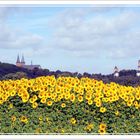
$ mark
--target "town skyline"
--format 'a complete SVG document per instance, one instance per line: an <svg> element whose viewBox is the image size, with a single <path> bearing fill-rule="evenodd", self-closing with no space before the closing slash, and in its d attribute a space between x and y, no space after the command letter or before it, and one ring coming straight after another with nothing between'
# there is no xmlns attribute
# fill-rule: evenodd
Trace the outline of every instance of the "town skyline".
<svg viewBox="0 0 140 140"><path fill-rule="evenodd" d="M25 60L29 65L32 59L34 64L40 64L42 68L53 70L71 71L73 72L77 71L83 74L83 72L108 74L112 72L116 65L119 69L137 69L137 63L140 58L139 55L139 48L140 44L139 40L140 32L140 17L139 15L140 11L140 7L115 7L111 6L101 7L97 6L83 7L78 6L72 7L52 7L48 7L44 7L0 7L0 28L2 33L0 35L0 61L15 64L15 61L18 54L22 55L22 52L25 56Z"/></svg>
<svg viewBox="0 0 140 140"><path fill-rule="evenodd" d="M28 63L26 63L24 56L24 55L23 53L21 57L18 53L17 58L17 59L14 65L16 65L18 67L22 67L27 69L32 70L35 68L43 69L40 67L42 66L38 64L33 64L33 63L32 59L30 64ZM112 72L112 74L113 72L115 77L119 77L119 72L122 70L131 70L129 69L120 69L116 66L114 66L114 68ZM130 69L132 70L136 70L137 71L136 75L139 76L140 76L140 60L138 60L137 67L137 69ZM78 72L79 73L78 71L74 71L74 72ZM59 70L57 69L58 70L53 70L55 71ZM42 68L44 69L46 69L46 68ZM49 67L48 69L50 70ZM69 72L71 72L70 70Z"/></svg>

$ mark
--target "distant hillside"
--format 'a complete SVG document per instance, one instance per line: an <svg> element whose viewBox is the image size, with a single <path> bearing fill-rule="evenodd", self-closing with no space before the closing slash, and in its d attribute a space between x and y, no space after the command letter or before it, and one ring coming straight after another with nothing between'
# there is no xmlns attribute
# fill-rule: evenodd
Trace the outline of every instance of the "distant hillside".
<svg viewBox="0 0 140 140"><path fill-rule="evenodd" d="M136 74L136 70L123 70L119 72L120 76L118 77L114 77L113 74L106 75L98 74L91 74L84 72L86 73L81 74L77 72L72 73L72 72L56 70L58 71L50 71L47 69L40 69L36 68L33 70L29 70L24 68L20 68L15 65L6 63L1 63L0 61L0 80L11 79L19 79L24 77L29 78L34 78L40 76L55 75L55 77L64 76L69 76L81 78L82 77L86 77L93 78L98 80L102 80L105 83L115 82L121 84L121 85L132 86L136 86L140 85L140 77L137 77Z"/></svg>
<svg viewBox="0 0 140 140"><path fill-rule="evenodd" d="M40 69L36 68L33 70L29 70L25 68L21 68L16 66L17 65L5 63L0 62L0 80L4 79L6 75L12 74L16 74L17 72L21 72L26 74L28 78L34 78L39 76L48 75L49 75L49 70L45 69Z"/></svg>
<svg viewBox="0 0 140 140"><path fill-rule="evenodd" d="M29 70L22 68L20 68L15 65L6 63L1 63L0 61L0 78L1 78L6 75L10 73L23 72L27 73L28 77L29 76L31 72Z"/></svg>

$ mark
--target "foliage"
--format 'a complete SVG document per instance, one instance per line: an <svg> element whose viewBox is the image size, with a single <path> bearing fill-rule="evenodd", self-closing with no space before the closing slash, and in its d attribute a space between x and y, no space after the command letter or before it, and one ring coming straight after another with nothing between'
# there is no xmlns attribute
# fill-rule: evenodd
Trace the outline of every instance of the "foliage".
<svg viewBox="0 0 140 140"><path fill-rule="evenodd" d="M0 80L2 80L7 77L4 77L8 74L16 74L17 72L21 72L26 73L26 74L29 78L33 77L32 72L29 70L15 66L16 65L5 63L1 63L0 61ZM7 78L8 80L8 77Z"/></svg>
<svg viewBox="0 0 140 140"><path fill-rule="evenodd" d="M17 80L15 79L27 78L27 74L23 72L18 72L16 73L10 73L4 76L3 78L4 80L8 79Z"/></svg>
<svg viewBox="0 0 140 140"><path fill-rule="evenodd" d="M18 79L22 78L14 74L18 73L16 72L21 72L26 73L26 75L30 80L30 78L34 78L42 76L49 76L53 75L57 78L62 76L66 77L68 76L82 78L82 77L86 77L98 80L102 80L105 83L109 83L114 82L123 85L127 86L131 86L135 87L136 86L140 86L140 77L137 77L136 74L136 70L121 70L119 73L120 76L118 77L114 77L113 74L106 75L98 74L91 74L84 72L86 73L81 74L77 72L72 72L56 70L58 71L50 71L47 69L40 69L36 68L32 70L29 70L24 68L16 67L15 65L4 63L0 63L0 80L13 79ZM12 75L13 73L13 77Z"/></svg>
<svg viewBox="0 0 140 140"><path fill-rule="evenodd" d="M85 77L80 78L75 78L68 76L67 77L61 76L57 78L54 76L44 76L32 79L27 79L23 78L20 80L6 80L0 81L0 133L43 133L47 134L54 133L92 133L105 134L136 133L140 133L140 87L123 86L115 83L106 84L101 81Z"/></svg>

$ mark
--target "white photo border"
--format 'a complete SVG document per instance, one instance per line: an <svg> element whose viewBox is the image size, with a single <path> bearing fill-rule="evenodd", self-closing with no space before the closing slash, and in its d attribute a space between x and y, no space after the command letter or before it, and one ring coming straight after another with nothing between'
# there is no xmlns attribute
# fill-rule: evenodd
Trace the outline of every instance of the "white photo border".
<svg viewBox="0 0 140 140"><path fill-rule="evenodd" d="M111 0L109 1L99 0L87 1L89 0L81 1L76 1L78 0L72 1L66 1L68 0L62 1L48 0L44 1L40 0L36 1L30 0L26 1L20 0L15 1L11 0L10 1L5 0L2 1L0 0L0 7L7 6L14 7L19 6L24 7L26 6L31 7L36 6L34 7L43 6L47 6L47 5L52 7L63 6L73 7L74 6L78 7L79 6L85 7L90 5L103 6L103 7L105 6L124 7L140 7L140 1L119 1L121 0L115 1ZM126 134L120 135L83 135L78 134L74 135L73 134L67 135L62 135L58 134L52 135L53 134L45 135L44 134L38 135L34 134L30 135L26 134L17 134L13 135L9 134L0 134L0 140L2 139L3 140L5 139L10 140L18 140L20 139L25 140L23 139L30 140L69 140L140 140L140 132L139 134L125 135Z"/></svg>

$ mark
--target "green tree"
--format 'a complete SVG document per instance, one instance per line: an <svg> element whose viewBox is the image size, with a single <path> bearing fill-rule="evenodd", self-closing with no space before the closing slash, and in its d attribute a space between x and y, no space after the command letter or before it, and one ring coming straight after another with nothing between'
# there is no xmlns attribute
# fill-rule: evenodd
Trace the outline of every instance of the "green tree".
<svg viewBox="0 0 140 140"><path fill-rule="evenodd" d="M15 79L27 78L27 74L23 72L19 72L15 73L10 73L2 77L4 78L1 79L5 80L8 79L17 80Z"/></svg>

